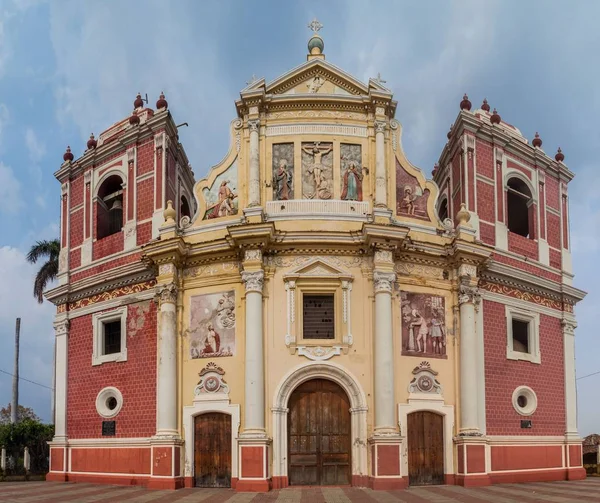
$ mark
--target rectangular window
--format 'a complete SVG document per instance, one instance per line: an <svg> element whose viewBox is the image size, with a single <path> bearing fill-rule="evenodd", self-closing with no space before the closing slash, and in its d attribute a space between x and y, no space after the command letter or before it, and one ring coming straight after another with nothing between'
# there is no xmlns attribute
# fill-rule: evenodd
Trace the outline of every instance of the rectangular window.
<svg viewBox="0 0 600 503"><path fill-rule="evenodd" d="M334 294L328 294L324 295L311 294L303 296L303 339L335 339L334 305Z"/></svg>
<svg viewBox="0 0 600 503"><path fill-rule="evenodd" d="M512 327L513 349L515 351L525 353L529 353L529 322L524 321L516 319L512 319Z"/></svg>
<svg viewBox="0 0 600 503"><path fill-rule="evenodd" d="M104 336L103 353L105 355L117 353L121 353L121 320L116 320L118 321L114 321L103 323Z"/></svg>
<svg viewBox="0 0 600 503"><path fill-rule="evenodd" d="M541 361L539 337L540 314L507 305L505 305L507 326L507 358L513 360L523 360L539 364Z"/></svg>

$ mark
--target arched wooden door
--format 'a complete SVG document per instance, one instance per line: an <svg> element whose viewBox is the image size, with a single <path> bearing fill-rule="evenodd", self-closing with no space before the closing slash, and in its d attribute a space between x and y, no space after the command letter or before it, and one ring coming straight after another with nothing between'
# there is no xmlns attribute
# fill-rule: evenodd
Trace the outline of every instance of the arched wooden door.
<svg viewBox="0 0 600 503"><path fill-rule="evenodd" d="M196 487L231 487L231 416L223 413L206 413L195 417L194 456L194 475Z"/></svg>
<svg viewBox="0 0 600 503"><path fill-rule="evenodd" d="M407 418L407 432L409 485L431 485L444 483L444 449L443 426L443 416L429 411L420 411L409 414Z"/></svg>
<svg viewBox="0 0 600 503"><path fill-rule="evenodd" d="M289 400L288 429L288 479L290 485L344 485L351 483L351 436L350 405L348 397L343 389L332 381L316 379L305 382L295 390Z"/></svg>

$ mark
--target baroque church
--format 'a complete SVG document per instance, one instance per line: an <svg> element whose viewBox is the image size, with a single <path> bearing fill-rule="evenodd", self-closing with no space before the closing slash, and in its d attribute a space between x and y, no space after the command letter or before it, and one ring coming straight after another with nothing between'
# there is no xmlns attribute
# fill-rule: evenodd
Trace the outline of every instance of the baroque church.
<svg viewBox="0 0 600 503"><path fill-rule="evenodd" d="M260 491L302 485L354 485L386 490L426 484L484 485L505 482L583 479L582 442L577 430L574 340L574 306L586 294L573 286L567 186L574 175L564 163L564 153L545 154L539 134L530 141L485 101L476 109L465 95L430 179L407 159L401 144L402 130L392 93L378 77L363 83L326 60L319 22L313 20L306 61L271 82L253 79L235 102L236 114L229 127L230 147L224 159L196 181L163 93L152 110L138 94L132 113L89 141L78 159L68 147L56 176L61 185L59 284L45 295L55 304L55 435L50 445L50 480L142 485L155 488L232 487L239 491Z"/></svg>

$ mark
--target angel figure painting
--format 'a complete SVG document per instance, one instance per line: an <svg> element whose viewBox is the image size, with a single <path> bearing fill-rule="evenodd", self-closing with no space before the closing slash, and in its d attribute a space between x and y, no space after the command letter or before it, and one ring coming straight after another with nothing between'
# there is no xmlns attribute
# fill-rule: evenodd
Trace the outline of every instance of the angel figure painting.
<svg viewBox="0 0 600 503"><path fill-rule="evenodd" d="M235 352L235 328L236 324L235 301L235 291L195 296L191 298L190 310L191 314L189 330L185 331L189 339L190 359L233 356Z"/></svg>
<svg viewBox="0 0 600 503"><path fill-rule="evenodd" d="M437 358L447 358L446 353L445 303L443 297L434 295L406 292L401 292L402 340L402 355Z"/></svg>
<svg viewBox="0 0 600 503"><path fill-rule="evenodd" d="M404 215L415 218L428 219L427 210L427 204L430 192L428 189L422 189L416 178L410 174L396 160L396 201L397 205L396 212L399 215Z"/></svg>

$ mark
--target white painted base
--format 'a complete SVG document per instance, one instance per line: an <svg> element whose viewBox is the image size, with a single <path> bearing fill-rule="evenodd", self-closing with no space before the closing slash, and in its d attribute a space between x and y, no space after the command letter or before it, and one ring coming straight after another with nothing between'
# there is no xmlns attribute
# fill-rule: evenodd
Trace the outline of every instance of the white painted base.
<svg viewBox="0 0 600 503"><path fill-rule="evenodd" d="M568 250L563 248L562 251L562 271L571 274L573 273L571 252Z"/></svg>
<svg viewBox="0 0 600 503"><path fill-rule="evenodd" d="M81 247L81 266L86 266L92 263L92 238L87 238L89 239L84 240Z"/></svg>
<svg viewBox="0 0 600 503"><path fill-rule="evenodd" d="M478 214L472 211L469 211L469 212L471 216L469 223L475 231L475 235L476 239L480 240L480 223L479 219Z"/></svg>
<svg viewBox="0 0 600 503"><path fill-rule="evenodd" d="M541 238L538 240L539 262L547 266L551 265L550 264L549 259L549 246L546 240Z"/></svg>
<svg viewBox="0 0 600 503"><path fill-rule="evenodd" d="M159 209L154 212L152 218L152 239L155 239L159 237L160 229L161 226L165 221L163 213L164 209Z"/></svg>
<svg viewBox="0 0 600 503"><path fill-rule="evenodd" d="M505 224L500 222L496 222L495 229L495 245L497 249L508 250L508 230Z"/></svg>

